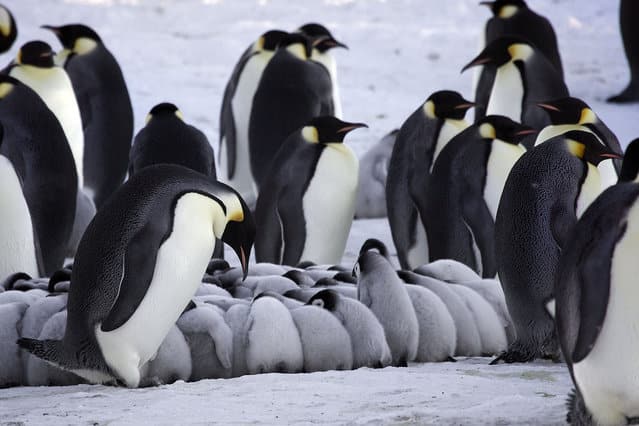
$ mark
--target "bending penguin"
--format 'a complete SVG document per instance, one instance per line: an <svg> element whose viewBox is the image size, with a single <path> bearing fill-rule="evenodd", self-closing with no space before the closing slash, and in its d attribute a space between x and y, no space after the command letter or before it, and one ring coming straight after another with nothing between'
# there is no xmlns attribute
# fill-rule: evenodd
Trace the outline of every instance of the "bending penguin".
<svg viewBox="0 0 639 426"><path fill-rule="evenodd" d="M220 167L220 179L237 190L250 206L254 204L256 199L255 185L251 172L248 136L250 115L254 96L265 68L272 58L279 43L287 33L279 30L270 30L263 34L250 46L243 53L235 66L225 89L220 114L220 122L218 163Z"/></svg>
<svg viewBox="0 0 639 426"><path fill-rule="evenodd" d="M571 131L538 145L521 157L512 169L504 187L495 222L495 243L498 271L517 337L508 350L492 362L527 362L540 357L558 357L558 350L554 324L543 305L552 295L561 250L568 244L572 229L589 204L603 191L597 165L601 161L608 158L619 158L618 154L603 145L591 132Z"/></svg>
<svg viewBox="0 0 639 426"><path fill-rule="evenodd" d="M72 24L55 27L48 25L42 27L53 32L65 48L57 56L71 81L79 107L84 133L83 172L85 189L94 201L97 208L121 185L126 175L129 151L133 134L133 112L129 93L121 70L117 61L96 32L88 26L80 24Z"/></svg>
<svg viewBox="0 0 639 426"><path fill-rule="evenodd" d="M342 257L353 218L358 182L358 160L350 148L343 143L344 137L352 130L366 126L360 123L349 123L330 116L322 116L310 120L306 125L289 136L275 159L275 167L265 183L258 198L255 211L257 231L256 242L256 258L258 262L268 262L295 265L304 260L312 261L321 264L338 264Z"/></svg>
<svg viewBox="0 0 639 426"><path fill-rule="evenodd" d="M7 52L11 47L15 41L17 37L17 28L15 20L12 14L8 8L4 5L0 5L0 54Z"/></svg>
<svg viewBox="0 0 639 426"><path fill-rule="evenodd" d="M447 90L433 93L404 123L398 133L388 167L388 173L386 181L386 193L387 213L392 234L401 267L405 269L412 269L428 262L429 258L427 238L424 225L426 204L425 195L429 185L430 173L440 152L453 137L469 125L464 119L466 111L474 105L456 92Z"/></svg>
<svg viewBox="0 0 639 426"><path fill-rule="evenodd" d="M82 238L74 264L69 292L67 325L63 340L49 340L19 339L21 347L48 362L76 374L93 383L118 382L134 388L140 385L142 367L154 356L163 340L197 290L210 259L216 236L232 247L239 257L245 274L254 236L254 226L250 212L244 202L232 189L186 168L170 165L159 165L146 168L126 182L96 215Z"/></svg>
<svg viewBox="0 0 639 426"><path fill-rule="evenodd" d="M635 140L628 147L623 164L626 173L620 183L607 189L588 208L575 226L573 237L563 249L555 286L555 316L559 341L576 390L569 400L568 423L580 424L614 425L636 423L639 419L639 399L636 391L638 384L635 357L639 343L636 332L639 316L634 305L637 298L636 279L639 272L636 256L639 245L639 180L636 175L639 168L639 140Z"/></svg>

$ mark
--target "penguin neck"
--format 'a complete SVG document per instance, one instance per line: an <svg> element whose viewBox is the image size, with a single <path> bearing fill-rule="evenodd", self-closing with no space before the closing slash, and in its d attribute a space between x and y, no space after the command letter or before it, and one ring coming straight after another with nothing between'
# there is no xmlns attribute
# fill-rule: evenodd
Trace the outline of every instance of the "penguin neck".
<svg viewBox="0 0 639 426"><path fill-rule="evenodd" d="M578 220L587 208L599 195L603 189L601 177L598 168L589 162L585 162L586 166L585 175L580 187L578 196L576 200L576 215Z"/></svg>
<svg viewBox="0 0 639 426"><path fill-rule="evenodd" d="M437 157L452 138L469 126L468 122L464 120L444 119L439 129L435 143L432 149L432 156L431 158L429 172L431 172Z"/></svg>
<svg viewBox="0 0 639 426"><path fill-rule="evenodd" d="M306 52L306 51L303 45L298 43L296 43L286 47L287 52L288 52L297 58L301 60L306 61L308 58Z"/></svg>
<svg viewBox="0 0 639 426"><path fill-rule="evenodd" d="M525 88L522 73L518 66L512 60L497 69L495 79L492 87L486 112L486 115L500 115L505 116L517 122L521 122L522 118L522 110L525 93Z"/></svg>
<svg viewBox="0 0 639 426"><path fill-rule="evenodd" d="M535 142L535 146L536 146L552 138L565 133L574 130L578 130L593 133L588 127L578 124L562 124L558 125L550 125L543 128L538 134Z"/></svg>
<svg viewBox="0 0 639 426"><path fill-rule="evenodd" d="M527 150L521 144L515 145L495 138L491 143L490 153L488 157L485 171L486 177L483 195L494 221L495 220L500 199L508 176L515 163Z"/></svg>

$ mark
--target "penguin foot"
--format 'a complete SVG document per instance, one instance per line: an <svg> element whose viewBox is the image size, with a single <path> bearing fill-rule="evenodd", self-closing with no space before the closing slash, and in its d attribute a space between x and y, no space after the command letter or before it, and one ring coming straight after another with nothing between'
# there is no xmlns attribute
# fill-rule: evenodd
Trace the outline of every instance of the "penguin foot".
<svg viewBox="0 0 639 426"><path fill-rule="evenodd" d="M567 423L574 425L593 425L595 424L591 416L586 409L583 399L580 394L576 389L573 389L569 395L566 404L568 411L566 417Z"/></svg>
<svg viewBox="0 0 639 426"><path fill-rule="evenodd" d="M165 384L161 379L156 376L152 376L154 377L146 377L140 380L139 387L138 385L139 388L154 387L160 386L164 384Z"/></svg>
<svg viewBox="0 0 639 426"><path fill-rule="evenodd" d="M522 363L529 362L533 361L536 357L533 352L527 351L512 345L508 350L503 352L488 364L491 365L496 365L500 363L500 361L506 363Z"/></svg>
<svg viewBox="0 0 639 426"><path fill-rule="evenodd" d="M617 95L608 98L606 102L615 103L626 103L639 102L639 85L630 83L627 88Z"/></svg>

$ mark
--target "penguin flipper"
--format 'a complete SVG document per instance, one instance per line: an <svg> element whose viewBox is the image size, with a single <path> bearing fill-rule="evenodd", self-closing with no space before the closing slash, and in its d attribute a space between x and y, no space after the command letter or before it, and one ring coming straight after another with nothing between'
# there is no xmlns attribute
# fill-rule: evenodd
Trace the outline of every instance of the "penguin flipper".
<svg viewBox="0 0 639 426"><path fill-rule="evenodd" d="M260 193L257 200L255 211L255 215L257 233L255 240L255 254L257 262L266 262L278 264L282 262L281 254L282 250L282 225L277 204L277 193L271 192L276 190L267 185Z"/></svg>
<svg viewBox="0 0 639 426"><path fill-rule="evenodd" d="M481 259L478 259L481 263L482 278L494 278L497 273L497 263L495 257L495 224L489 209L482 196L477 200L473 200L474 197L467 196L463 198L462 214L464 222L469 225L481 255Z"/></svg>
<svg viewBox="0 0 639 426"><path fill-rule="evenodd" d="M235 87L231 85L231 81L230 80L225 89L220 116L220 133L218 155L220 155L222 151L222 147L223 143L226 144L226 167L227 179L233 179L235 174L236 158L236 134L235 123L231 104L232 96L235 91Z"/></svg>
<svg viewBox="0 0 639 426"><path fill-rule="evenodd" d="M19 347L27 351L37 357L51 364L64 369L70 369L74 366L67 366L62 361L62 341L58 340L40 340L28 338L19 338L16 343Z"/></svg>
<svg viewBox="0 0 639 426"><path fill-rule="evenodd" d="M300 195L282 193L278 202L278 213L282 222L282 232L284 239L284 247L282 259L283 264L294 266L302 260L314 260L312 259L301 259L304 249L306 238L306 224L303 212L303 197Z"/></svg>

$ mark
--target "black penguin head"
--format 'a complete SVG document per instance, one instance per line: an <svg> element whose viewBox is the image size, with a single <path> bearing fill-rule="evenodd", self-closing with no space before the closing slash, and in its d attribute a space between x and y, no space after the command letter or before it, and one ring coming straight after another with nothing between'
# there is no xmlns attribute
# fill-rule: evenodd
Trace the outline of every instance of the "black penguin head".
<svg viewBox="0 0 639 426"><path fill-rule="evenodd" d="M326 27L317 23L307 23L299 28L298 31L306 35L312 39L314 43L314 48L323 53L333 48L339 47L348 49L347 45L335 39L334 37Z"/></svg>
<svg viewBox="0 0 639 426"><path fill-rule="evenodd" d="M243 279L246 278L248 271L248 264L252 247L254 243L256 234L255 223L251 212L243 199L235 192L234 192L241 205L232 210L227 204L227 214L228 220L223 234L221 240L228 245L234 250L240 261L243 272Z"/></svg>
<svg viewBox="0 0 639 426"><path fill-rule="evenodd" d="M263 33L257 41L254 47L254 51L275 51L280 44L283 38L289 34L285 31L274 29Z"/></svg>
<svg viewBox="0 0 639 426"><path fill-rule="evenodd" d="M386 258L389 258L389 253L387 248L385 244L381 241L377 239L373 238L368 238L364 243L360 249L360 254L370 250L377 250L380 254Z"/></svg>
<svg viewBox="0 0 639 426"><path fill-rule="evenodd" d="M164 102L156 105L151 109L146 118L146 125L155 117L177 117L179 120L184 121L184 118L182 113L174 103Z"/></svg>
<svg viewBox="0 0 639 426"><path fill-rule="evenodd" d="M22 46L18 52L16 60L17 64L26 65L30 65L41 68L50 68L54 67L54 57L55 55L50 45L42 41L30 41Z"/></svg>
<svg viewBox="0 0 639 426"><path fill-rule="evenodd" d="M4 53L10 49L17 37L17 27L14 18L9 9L2 5L0 5L0 53Z"/></svg>
<svg viewBox="0 0 639 426"><path fill-rule="evenodd" d="M82 24L71 24L58 27L44 24L41 28L47 29L53 32L65 48L77 54L82 54L87 53L93 50L97 44L101 43L101 40L99 36L94 30L87 26Z"/></svg>
<svg viewBox="0 0 639 426"><path fill-rule="evenodd" d="M511 61L525 61L534 53L534 49L530 42L521 37L513 36L503 36L489 43L478 56L462 68L462 72L472 67L482 65L487 65L499 67Z"/></svg>
<svg viewBox="0 0 639 426"><path fill-rule="evenodd" d="M590 132L576 130L572 130L562 135L566 144L568 151L575 156L593 165L597 166L601 161L609 159L619 159L623 157L612 150L602 143L597 136Z"/></svg>
<svg viewBox="0 0 639 426"><path fill-rule="evenodd" d="M630 142L625 151L621 169L619 176L619 182L627 182L636 180L639 174L639 138L638 138Z"/></svg>
<svg viewBox="0 0 639 426"><path fill-rule="evenodd" d="M520 143L526 137L537 132L535 129L514 121L507 117L498 115L488 115L477 122L478 129L480 134L483 139L498 139L502 141L516 145Z"/></svg>
<svg viewBox="0 0 639 426"><path fill-rule="evenodd" d="M320 307L328 310L329 311L334 311L336 308L339 299L339 295L333 290L328 289L317 292L310 300L306 305L312 305Z"/></svg>
<svg viewBox="0 0 639 426"><path fill-rule="evenodd" d="M482 1L478 4L488 6L491 10L494 16L503 19L507 19L515 15L519 10L523 9L527 9L527 3L523 0L497 0L493 1Z"/></svg>
<svg viewBox="0 0 639 426"><path fill-rule="evenodd" d="M466 111L476 105L474 103L464 99L458 92L447 90L444 90L435 92L429 96L423 106L424 115L431 119L448 119L461 120L465 117Z"/></svg>
<svg viewBox="0 0 639 426"><path fill-rule="evenodd" d="M596 124L599 121L597 116L587 104L578 98L568 97L547 101L536 104L540 107L545 110L553 125L571 124L580 125Z"/></svg>
<svg viewBox="0 0 639 426"><path fill-rule="evenodd" d="M332 116L321 116L311 119L301 130L303 138L308 142L325 144L332 143L342 143L346 134L355 129L365 127L369 127L365 124L361 123L349 123Z"/></svg>
<svg viewBox="0 0 639 426"><path fill-rule="evenodd" d="M290 53L302 60L307 60L311 57L314 44L314 41L309 37L301 33L289 33L282 37L280 41L279 47L286 50Z"/></svg>

